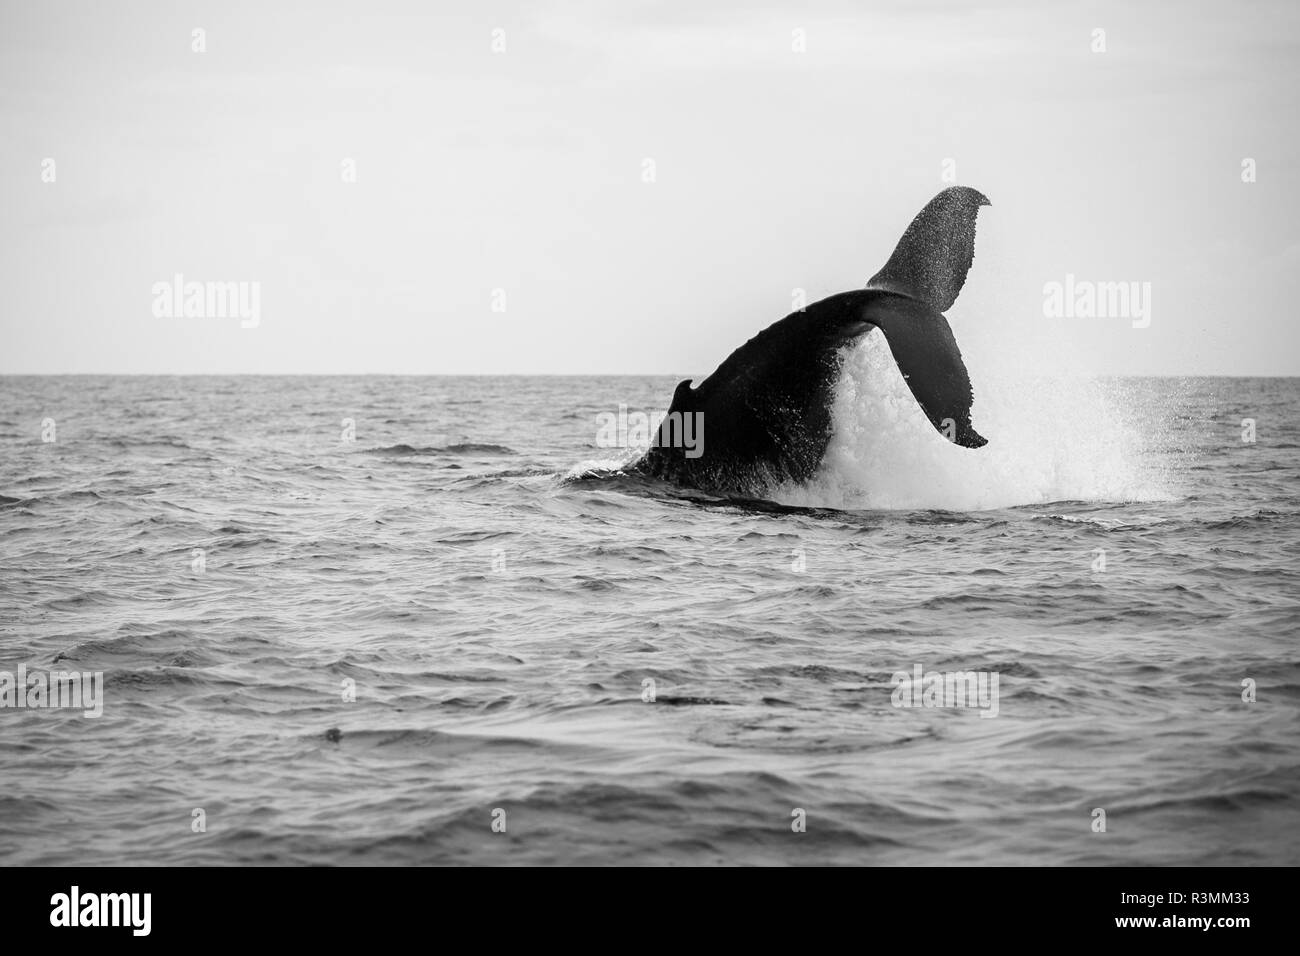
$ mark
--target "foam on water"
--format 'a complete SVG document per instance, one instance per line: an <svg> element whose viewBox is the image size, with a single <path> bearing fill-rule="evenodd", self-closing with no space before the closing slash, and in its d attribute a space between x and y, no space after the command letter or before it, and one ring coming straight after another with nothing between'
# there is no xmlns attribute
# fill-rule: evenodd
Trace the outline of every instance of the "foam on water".
<svg viewBox="0 0 1300 956"><path fill-rule="evenodd" d="M775 499L785 504L846 509L933 509L969 511L1064 500L1125 501L1168 500L1172 497L1164 477L1152 469L1144 438L1119 396L1100 380L1030 378L1015 367L971 369L975 390L973 426L990 441L984 448L968 449L950 443L931 426L906 384L881 333L873 331L841 354L842 373L834 393L832 437L818 475L805 485L785 485L773 491Z"/></svg>
<svg viewBox="0 0 1300 956"><path fill-rule="evenodd" d="M617 473L623 471L635 463L645 454L646 448L634 447L612 452L611 457L585 459L571 466L564 476L565 480L573 480L597 474Z"/></svg>

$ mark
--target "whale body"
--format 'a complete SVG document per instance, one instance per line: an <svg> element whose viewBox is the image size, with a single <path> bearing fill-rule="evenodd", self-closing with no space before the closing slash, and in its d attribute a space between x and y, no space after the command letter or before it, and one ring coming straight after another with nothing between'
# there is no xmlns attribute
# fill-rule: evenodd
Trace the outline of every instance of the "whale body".
<svg viewBox="0 0 1300 956"><path fill-rule="evenodd" d="M912 221L885 266L861 289L834 294L772 324L736 350L696 388L688 378L677 386L668 412L645 456L633 466L633 471L713 493L759 497L776 483L807 481L817 471L830 440L832 392L841 370L841 351L875 328L880 330L916 401L939 433L957 445L974 449L987 443L971 425L972 386L945 313L955 302L973 261L976 213L990 201L980 192L965 186L942 190ZM682 424L688 414L703 425L704 442L683 442Z"/></svg>

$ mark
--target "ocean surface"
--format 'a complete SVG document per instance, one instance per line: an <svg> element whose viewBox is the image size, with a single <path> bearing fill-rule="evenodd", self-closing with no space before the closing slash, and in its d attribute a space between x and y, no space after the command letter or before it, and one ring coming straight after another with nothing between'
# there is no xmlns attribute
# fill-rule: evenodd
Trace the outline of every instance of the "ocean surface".
<svg viewBox="0 0 1300 956"><path fill-rule="evenodd" d="M979 451L948 445L925 421L877 340L847 353L824 472L806 486L772 489L768 501L729 502L618 475L635 449L599 445L599 415L663 410L680 377L6 377L0 386L0 670L103 672L103 716L68 709L0 708L0 862L8 864L1300 864L1300 379L1140 379L979 383L974 424L991 442ZM917 669L997 675L997 707L925 706Z"/></svg>

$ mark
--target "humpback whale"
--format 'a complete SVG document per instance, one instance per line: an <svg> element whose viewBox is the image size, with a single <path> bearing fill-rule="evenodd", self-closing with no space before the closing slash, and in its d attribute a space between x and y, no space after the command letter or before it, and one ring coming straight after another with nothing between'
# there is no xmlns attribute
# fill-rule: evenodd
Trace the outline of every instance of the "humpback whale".
<svg viewBox="0 0 1300 956"><path fill-rule="evenodd" d="M677 385L667 414L646 453L631 470L711 493L759 497L776 483L806 481L816 472L831 438L831 396L841 371L841 351L875 328L880 330L916 401L939 433L956 444L973 449L987 444L971 425L972 387L955 338L944 313L954 304L973 261L976 216L989 200L975 188L953 187L941 191L914 217L885 265L860 289L835 294L778 320L737 349L695 388L690 378ZM689 415L704 423L703 450L685 447L680 428Z"/></svg>

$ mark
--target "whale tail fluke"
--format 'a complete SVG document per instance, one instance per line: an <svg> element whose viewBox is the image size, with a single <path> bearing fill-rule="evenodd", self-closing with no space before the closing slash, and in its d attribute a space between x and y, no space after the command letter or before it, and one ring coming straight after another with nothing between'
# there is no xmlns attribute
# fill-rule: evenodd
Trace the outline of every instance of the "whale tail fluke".
<svg viewBox="0 0 1300 956"><path fill-rule="evenodd" d="M955 303L973 262L976 222L979 207L991 204L980 191L967 187L951 187L940 192L914 217L885 266L867 284L866 291L889 294L869 301L865 319L881 330L912 393L935 428L952 442L968 448L979 448L988 442L971 427L970 410L973 398L969 376L944 313Z"/></svg>
<svg viewBox="0 0 1300 956"><path fill-rule="evenodd" d="M949 323L944 316L924 302L892 294L866 300L862 310L862 319L881 330L898 368L913 395L935 429L952 443L968 448L980 448L988 441L975 431L971 423L973 396L971 382Z"/></svg>
<svg viewBox="0 0 1300 956"><path fill-rule="evenodd" d="M945 313L955 302L963 286L973 261L976 219L979 207L991 204L981 192L969 187L949 187L934 197L911 222L885 266L868 281L866 288L905 296L927 304L936 312Z"/></svg>
<svg viewBox="0 0 1300 956"><path fill-rule="evenodd" d="M639 472L699 488L761 498L771 486L784 481L805 482L817 472L831 437L835 384L842 371L844 350L875 328L880 330L906 383L932 426L949 441L970 449L988 444L971 426L972 386L954 336L944 313L956 300L972 263L976 214L989 201L975 189L960 187L941 191L912 221L884 268L862 289L835 294L803 308L766 327L728 357L695 388L689 379L678 384L668 413L647 454L634 466ZM687 450L679 422L700 414L700 448Z"/></svg>

